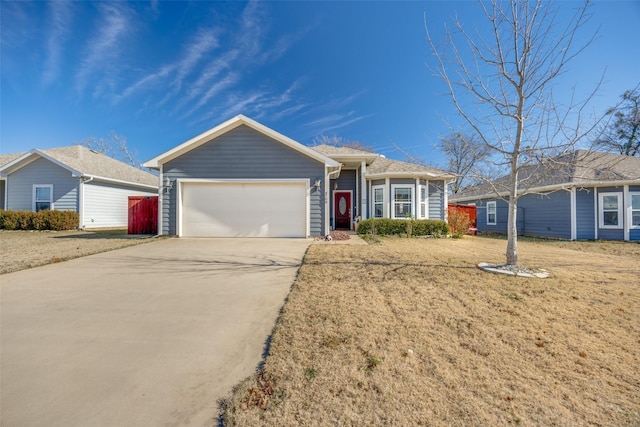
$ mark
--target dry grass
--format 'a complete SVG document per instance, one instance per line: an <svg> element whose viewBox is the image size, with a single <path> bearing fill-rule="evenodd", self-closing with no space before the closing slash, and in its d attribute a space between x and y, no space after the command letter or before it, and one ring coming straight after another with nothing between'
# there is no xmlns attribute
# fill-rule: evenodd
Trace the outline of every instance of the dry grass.
<svg viewBox="0 0 640 427"><path fill-rule="evenodd" d="M150 241L142 236L129 236L125 230L83 231L10 231L0 230L0 274L12 272L47 264L61 262L71 259L143 243Z"/></svg>
<svg viewBox="0 0 640 427"><path fill-rule="evenodd" d="M554 275L548 279L524 279L484 273L474 266L479 262L502 262L505 241L470 236L460 240L383 239L380 244L364 246L312 245L273 334L270 351L262 373L241 383L227 405L226 425L408 425L639 426L640 418L640 245L611 243L521 242L520 258L527 266L548 268Z"/></svg>

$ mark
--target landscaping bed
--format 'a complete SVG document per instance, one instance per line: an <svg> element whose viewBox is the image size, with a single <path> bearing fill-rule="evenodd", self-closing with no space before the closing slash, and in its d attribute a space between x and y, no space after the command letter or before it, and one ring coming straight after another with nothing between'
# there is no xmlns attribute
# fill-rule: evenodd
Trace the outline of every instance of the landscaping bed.
<svg viewBox="0 0 640 427"><path fill-rule="evenodd" d="M0 274L12 272L46 264L64 261L70 259L143 243L149 241L148 236L128 235L126 230L82 231L12 231L0 230Z"/></svg>
<svg viewBox="0 0 640 427"><path fill-rule="evenodd" d="M505 241L478 237L458 239L379 239L380 243L363 246L311 245L273 334L263 371L242 383L226 403L225 425L279 426L284 425L576 425L640 426L640 286L640 245L615 242L566 242L522 241L519 246L520 260L529 267L549 269L551 277L543 280L490 274L477 269L479 261L504 262Z"/></svg>

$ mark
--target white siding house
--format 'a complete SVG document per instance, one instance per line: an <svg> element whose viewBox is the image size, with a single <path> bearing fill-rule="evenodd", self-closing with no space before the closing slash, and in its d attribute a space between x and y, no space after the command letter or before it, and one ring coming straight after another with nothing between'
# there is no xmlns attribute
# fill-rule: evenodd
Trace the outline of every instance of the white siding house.
<svg viewBox="0 0 640 427"><path fill-rule="evenodd" d="M70 210L80 214L80 228L86 229L127 227L128 218L128 196L157 196L158 177L79 145L44 150L34 150L0 158L0 181L2 185L1 209L38 211L44 209Z"/></svg>

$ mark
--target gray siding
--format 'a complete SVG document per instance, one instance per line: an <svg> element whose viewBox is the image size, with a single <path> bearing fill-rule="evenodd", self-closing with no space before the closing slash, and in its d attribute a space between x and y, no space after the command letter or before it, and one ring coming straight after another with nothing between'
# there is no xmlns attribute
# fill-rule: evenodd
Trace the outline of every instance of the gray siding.
<svg viewBox="0 0 640 427"><path fill-rule="evenodd" d="M519 234L530 236L535 236L567 239L571 239L571 204L570 193L567 191L558 191L542 195L534 194L525 195L518 200L518 213L519 219L522 225Z"/></svg>
<svg viewBox="0 0 640 427"><path fill-rule="evenodd" d="M71 176L71 172L43 158L40 158L8 175L6 185L8 186L7 201L7 209L16 210L33 210L33 184L53 184L53 201L54 209L59 210L67 210L78 211L78 193L79 179Z"/></svg>
<svg viewBox="0 0 640 427"><path fill-rule="evenodd" d="M429 219L444 219L444 181L429 181L428 196L429 201L428 208L428 215Z"/></svg>
<svg viewBox="0 0 640 427"><path fill-rule="evenodd" d="M219 179L309 179L312 185L315 179L322 179L321 191L310 191L310 235L324 235L329 230L324 230L324 193L324 164L278 142L246 126L243 125L182 155L163 166L163 175L173 180L180 178ZM177 185L174 184L169 194L163 193L162 216L162 234L177 235L177 203L176 199Z"/></svg>
<svg viewBox="0 0 640 427"><path fill-rule="evenodd" d="M591 239L595 239L595 216L594 193L594 189L576 189L576 230L577 232L576 239L580 240Z"/></svg>

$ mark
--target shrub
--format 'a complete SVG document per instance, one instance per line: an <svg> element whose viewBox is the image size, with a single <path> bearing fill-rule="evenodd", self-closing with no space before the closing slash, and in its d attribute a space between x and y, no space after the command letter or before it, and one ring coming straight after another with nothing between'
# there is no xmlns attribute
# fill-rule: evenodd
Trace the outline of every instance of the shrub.
<svg viewBox="0 0 640 427"><path fill-rule="evenodd" d="M387 236L398 235L421 236L434 236L438 237L448 235L449 233L449 228L446 222L442 220L415 220L411 219L407 220L401 219L377 218L379 219L368 219L360 221L357 232L362 235L372 235Z"/></svg>
<svg viewBox="0 0 640 427"><path fill-rule="evenodd" d="M468 231L470 224L470 219L468 213L454 209L450 209L448 217L448 223L451 229L452 237L456 238L460 238Z"/></svg>
<svg viewBox="0 0 640 427"><path fill-rule="evenodd" d="M46 210L37 212L27 211L12 211L2 210L0 213L0 229L11 230L49 230L56 231L69 230L78 228L79 222L79 216L76 212L70 211Z"/></svg>

